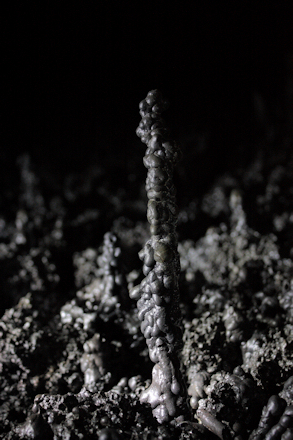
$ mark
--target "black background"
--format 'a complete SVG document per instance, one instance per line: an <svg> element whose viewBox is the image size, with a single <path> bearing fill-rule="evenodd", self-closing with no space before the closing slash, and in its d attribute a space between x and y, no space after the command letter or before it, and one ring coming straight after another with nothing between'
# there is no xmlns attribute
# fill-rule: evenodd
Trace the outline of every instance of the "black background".
<svg viewBox="0 0 293 440"><path fill-rule="evenodd" d="M118 160L122 167L143 154L144 148L134 133L139 122L138 105L150 89L159 88L172 104L166 117L172 125L174 134L181 140L186 156L196 160L194 153L200 134L209 139L208 159L204 163L206 173L223 167L238 144L246 145L249 153L255 130L253 97L256 92L261 95L267 106L272 109L282 102L286 89L288 59L292 50L292 18L289 2L277 2L272 6L259 2L172 2L130 2L90 1L63 3L38 2L31 7L29 1L17 6L11 6L2 14L3 54L1 116L2 125L1 160L4 172L20 153L29 152L34 163L60 175L73 171L81 171L90 165L105 160Z"/></svg>

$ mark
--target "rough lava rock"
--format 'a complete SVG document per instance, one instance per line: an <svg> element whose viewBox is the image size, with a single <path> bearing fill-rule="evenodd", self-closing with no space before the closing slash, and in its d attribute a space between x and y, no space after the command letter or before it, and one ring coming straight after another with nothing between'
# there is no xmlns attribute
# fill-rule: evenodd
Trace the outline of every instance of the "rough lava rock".
<svg viewBox="0 0 293 440"><path fill-rule="evenodd" d="M140 182L141 191L129 185L127 190L115 191L111 182L115 171L110 162L101 163L82 172L69 175L57 182L27 155L19 157L15 169L15 184L2 176L0 227L1 314L0 325L0 438L7 440L97 439L101 440L134 439L188 440L201 439L273 440L293 438L292 408L293 402L293 269L292 198L293 178L292 131L283 125L273 138L255 139L255 154L247 164L237 160L233 169L223 169L222 175L211 179L210 186L179 203L180 304L184 330L180 360L193 416L175 425L168 423L158 424L149 407L140 403L140 394L150 386L152 367L136 310L136 301L129 299L129 292L144 279L138 252L149 238L145 215L144 176L136 175L136 182ZM177 181L184 177L183 161L178 167Z"/></svg>

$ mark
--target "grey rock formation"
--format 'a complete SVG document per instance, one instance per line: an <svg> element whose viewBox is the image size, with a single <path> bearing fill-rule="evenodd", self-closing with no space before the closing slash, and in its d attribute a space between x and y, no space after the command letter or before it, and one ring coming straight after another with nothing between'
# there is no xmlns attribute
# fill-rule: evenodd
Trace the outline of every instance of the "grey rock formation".
<svg viewBox="0 0 293 440"><path fill-rule="evenodd" d="M144 164L148 170L146 182L146 188L148 199L147 217L150 224L151 237L146 243L139 256L143 263L143 272L145 277L140 284L132 289L130 297L137 300L138 314L141 324L141 328L147 343L151 361L155 363L152 373L152 383L141 395L141 402L150 404L154 415L160 424L183 415L186 410L185 389L180 372L179 361L177 355L181 342L181 337L178 322L180 317L179 308L179 292L178 283L180 268L179 255L177 249L177 237L176 233L177 211L173 181L173 169L180 156L180 151L176 143L171 140L167 129L159 114L166 109L167 103L158 91L154 90L148 93L147 98L140 103L140 112L142 119L136 133L147 146L144 160Z"/></svg>

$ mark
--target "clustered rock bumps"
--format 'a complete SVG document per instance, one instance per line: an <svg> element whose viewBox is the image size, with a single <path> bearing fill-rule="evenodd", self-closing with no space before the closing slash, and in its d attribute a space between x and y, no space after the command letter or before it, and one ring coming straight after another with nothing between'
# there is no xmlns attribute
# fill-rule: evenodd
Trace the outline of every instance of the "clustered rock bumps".
<svg viewBox="0 0 293 440"><path fill-rule="evenodd" d="M152 90L140 104L140 112L142 119L136 133L147 146L144 158L144 164L148 171L146 182L146 188L148 200L147 218L150 224L151 237L146 243L139 256L143 263L143 272L145 277L139 285L134 287L130 294L131 298L137 299L138 315L141 322L141 329L148 345L150 360L155 363L152 372L152 384L141 395L141 402L150 404L155 418L161 423L180 418L186 410L185 389L180 373L179 362L177 355L182 340L178 323L180 317L179 308L179 295L178 280L180 269L176 230L177 218L177 208L175 200L175 189L173 183L173 169L179 158L180 151L176 143L170 139L169 133L160 115L167 108L168 104L162 97L160 91Z"/></svg>
<svg viewBox="0 0 293 440"><path fill-rule="evenodd" d="M250 434L249 440L276 440L280 438L287 440L293 440L293 416L292 391L293 375L285 383L282 392L278 395L274 395L269 398L267 405L263 407L262 413L259 422L258 427Z"/></svg>

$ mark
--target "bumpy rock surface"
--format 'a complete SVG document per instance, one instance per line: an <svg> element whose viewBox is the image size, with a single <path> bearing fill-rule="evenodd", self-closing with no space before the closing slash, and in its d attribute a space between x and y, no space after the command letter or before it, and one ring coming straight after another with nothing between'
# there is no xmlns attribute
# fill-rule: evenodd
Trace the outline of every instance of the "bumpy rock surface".
<svg viewBox="0 0 293 440"><path fill-rule="evenodd" d="M179 288L178 284L180 269L179 255L177 249L177 236L176 232L177 218L177 207L175 199L175 190L173 182L173 169L179 158L180 151L175 142L171 140L167 129L160 115L167 106L159 91L155 90L148 93L147 98L140 103L140 112L142 119L136 133L147 146L144 160L144 164L148 170L146 182L146 188L148 199L147 217L150 224L151 237L147 242L139 255L143 263L143 272L145 277L138 286L134 287L130 294L132 299L137 299L138 316L141 321L141 329L146 339L151 361L155 363L152 372L152 382L149 388L142 393L141 402L150 403L154 415L160 424L187 414L185 388L181 374L177 353L181 345L181 334L178 326L179 314Z"/></svg>
<svg viewBox="0 0 293 440"><path fill-rule="evenodd" d="M0 438L7 440L116 439L206 440L211 439L263 440L292 439L293 369L293 287L292 129L275 124L270 130L276 134L255 143L255 153L246 164L241 161L241 151L232 168L223 169L218 177L210 176L209 187L202 187L200 181L196 192L191 184L183 195L179 194L178 245L181 266L179 284L175 286L175 295L180 290L180 306L183 324L182 354L177 353L186 382L192 417L174 424L157 422L149 406L140 402L140 396L151 386L152 364L140 326L136 300L129 299L129 293L146 278L159 261L151 258L153 240L141 255L145 264L143 268L137 255L149 238L149 226L145 219L144 177L141 173L141 156L133 166L131 180L126 175L119 191L114 183L118 165L113 160L93 166L82 173L69 174L62 181L47 173L28 155L19 157L9 176L1 174L0 255L1 317L0 322ZM191 160L188 152L178 165L178 188L193 180L186 171L186 163ZM167 236L174 226L165 219L163 231L157 236ZM156 231L160 227L151 203L150 219ZM156 258L171 255L159 249ZM179 314L175 306L174 328ZM165 280L157 274L160 287ZM152 288L156 292L156 281Z"/></svg>

